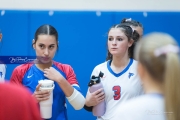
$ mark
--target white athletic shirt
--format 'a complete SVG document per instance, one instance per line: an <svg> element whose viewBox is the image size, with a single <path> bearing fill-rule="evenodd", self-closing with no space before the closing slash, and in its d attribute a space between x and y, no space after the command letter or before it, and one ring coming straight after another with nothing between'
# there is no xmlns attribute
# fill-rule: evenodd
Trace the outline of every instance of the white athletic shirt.
<svg viewBox="0 0 180 120"><path fill-rule="evenodd" d="M111 118L114 114L119 105L127 100L138 96L142 94L143 92L142 86L138 75L137 72L137 61L130 59L130 61L123 71L117 74L113 72L113 71L110 67L110 65L111 61L107 61L101 64L97 65L94 69L92 73L92 75L98 76L100 72L100 71L104 73L104 75L101 81L103 85L105 93L106 111L104 115L96 119L99 120L110 120Z"/></svg>
<svg viewBox="0 0 180 120"><path fill-rule="evenodd" d="M6 65L4 64L0 64L0 82L3 82L5 77L6 71Z"/></svg>
<svg viewBox="0 0 180 120"><path fill-rule="evenodd" d="M140 96L136 98L130 100L125 103L121 104L121 106L117 109L115 114L113 118L110 119L112 120L166 120L165 117L166 114L173 114L170 112L165 112L164 109L164 97L162 95L158 94L147 94Z"/></svg>

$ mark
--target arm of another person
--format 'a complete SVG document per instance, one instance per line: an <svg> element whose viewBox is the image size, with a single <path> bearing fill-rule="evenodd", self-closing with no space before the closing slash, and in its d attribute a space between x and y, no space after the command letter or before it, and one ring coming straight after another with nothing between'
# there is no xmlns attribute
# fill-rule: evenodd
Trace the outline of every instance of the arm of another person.
<svg viewBox="0 0 180 120"><path fill-rule="evenodd" d="M66 97L70 103L74 108L74 109L78 110L82 108L83 108L85 101L85 99L83 95L70 84L72 84L71 82L77 83L77 82L73 69L69 66L68 65L69 69L67 77L67 80L55 69L52 67L45 69L44 70L44 76L52 80L56 81L63 91ZM78 86L77 88L79 88Z"/></svg>

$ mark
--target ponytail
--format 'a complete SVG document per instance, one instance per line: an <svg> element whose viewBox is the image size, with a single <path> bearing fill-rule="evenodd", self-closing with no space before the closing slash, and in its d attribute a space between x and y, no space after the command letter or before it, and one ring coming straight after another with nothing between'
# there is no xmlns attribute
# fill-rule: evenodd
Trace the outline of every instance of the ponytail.
<svg viewBox="0 0 180 120"><path fill-rule="evenodd" d="M139 62L143 64L149 74L156 83L158 83L160 90L161 88L163 89L165 104L165 113L161 113L168 118L165 120L180 120L180 58L179 54L180 50L177 44L175 39L173 37L166 33L160 33L156 32L148 35L140 40L136 49L136 58L137 56Z"/></svg>
<svg viewBox="0 0 180 120"><path fill-rule="evenodd" d="M177 53L171 53L173 52L166 54L166 66L164 80L165 97L165 106L166 110L165 113L167 117L167 120L180 120L180 64L179 55L178 57Z"/></svg>
<svg viewBox="0 0 180 120"><path fill-rule="evenodd" d="M140 36L135 29L134 31L133 29L133 33L132 38L134 41L131 47L129 48L128 53L130 58L134 58L134 49L138 40L139 40Z"/></svg>

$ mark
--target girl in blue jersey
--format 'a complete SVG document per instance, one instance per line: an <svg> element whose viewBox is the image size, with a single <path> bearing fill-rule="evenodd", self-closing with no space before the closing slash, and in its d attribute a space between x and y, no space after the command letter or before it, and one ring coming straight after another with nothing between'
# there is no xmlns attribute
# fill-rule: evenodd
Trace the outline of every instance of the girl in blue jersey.
<svg viewBox="0 0 180 120"><path fill-rule="evenodd" d="M84 105L85 101L85 99L80 92L80 88L77 81L76 76L71 66L66 64L62 64L58 62L56 62L52 60L58 48L58 34L56 30L53 26L49 25L41 25L37 30L34 37L33 44L32 44L34 49L36 53L37 59L36 61L39 61L32 64L24 64L16 67L13 72L10 81L13 83L19 84L24 86L28 88L32 93L35 98L36 98L38 102L49 99L49 95L50 95L49 91L40 91L40 86L42 85L38 84L39 79L40 80L47 79L53 80L55 83L55 87L53 91L53 101L52 112L52 116L51 120L67 120L67 116L65 102L65 98L67 98L71 105L77 110L81 109Z"/></svg>
<svg viewBox="0 0 180 120"><path fill-rule="evenodd" d="M107 41L108 48L108 52L107 61L96 66L93 71L91 75L99 76L98 75L100 71L104 73L104 75L101 81L103 85L104 89L100 89L90 94L89 89L86 96L86 102L84 108L89 111L91 111L93 106L94 106L105 100L106 104L106 111L104 115L102 116L98 116L97 120L110 120L113 116L116 110L123 102L140 95L143 93L140 81L137 72L136 67L137 69L137 61L131 58L133 50L130 49L134 49L131 47L139 38L140 37L136 30L132 29L129 25L122 24L118 24L111 27L108 33L108 43Z"/></svg>
<svg viewBox="0 0 180 120"><path fill-rule="evenodd" d="M143 83L143 87L145 91L145 94L141 96L126 102L121 106L117 109L116 114L111 120L180 120L180 86L179 88L180 82L180 58L179 54L180 50L175 40L169 35L165 33L160 33L154 32L156 33L151 33L144 37L137 45L135 51L135 56L138 61L138 73Z"/></svg>

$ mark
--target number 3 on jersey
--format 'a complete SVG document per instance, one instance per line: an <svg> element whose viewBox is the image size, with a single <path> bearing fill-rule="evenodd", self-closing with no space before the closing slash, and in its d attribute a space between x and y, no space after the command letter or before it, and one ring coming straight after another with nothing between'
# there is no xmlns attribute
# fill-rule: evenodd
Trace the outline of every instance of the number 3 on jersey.
<svg viewBox="0 0 180 120"><path fill-rule="evenodd" d="M114 86L113 89L114 93L114 97L113 95L114 99L115 100L119 100L121 96L120 92L121 94L121 87L119 86Z"/></svg>

